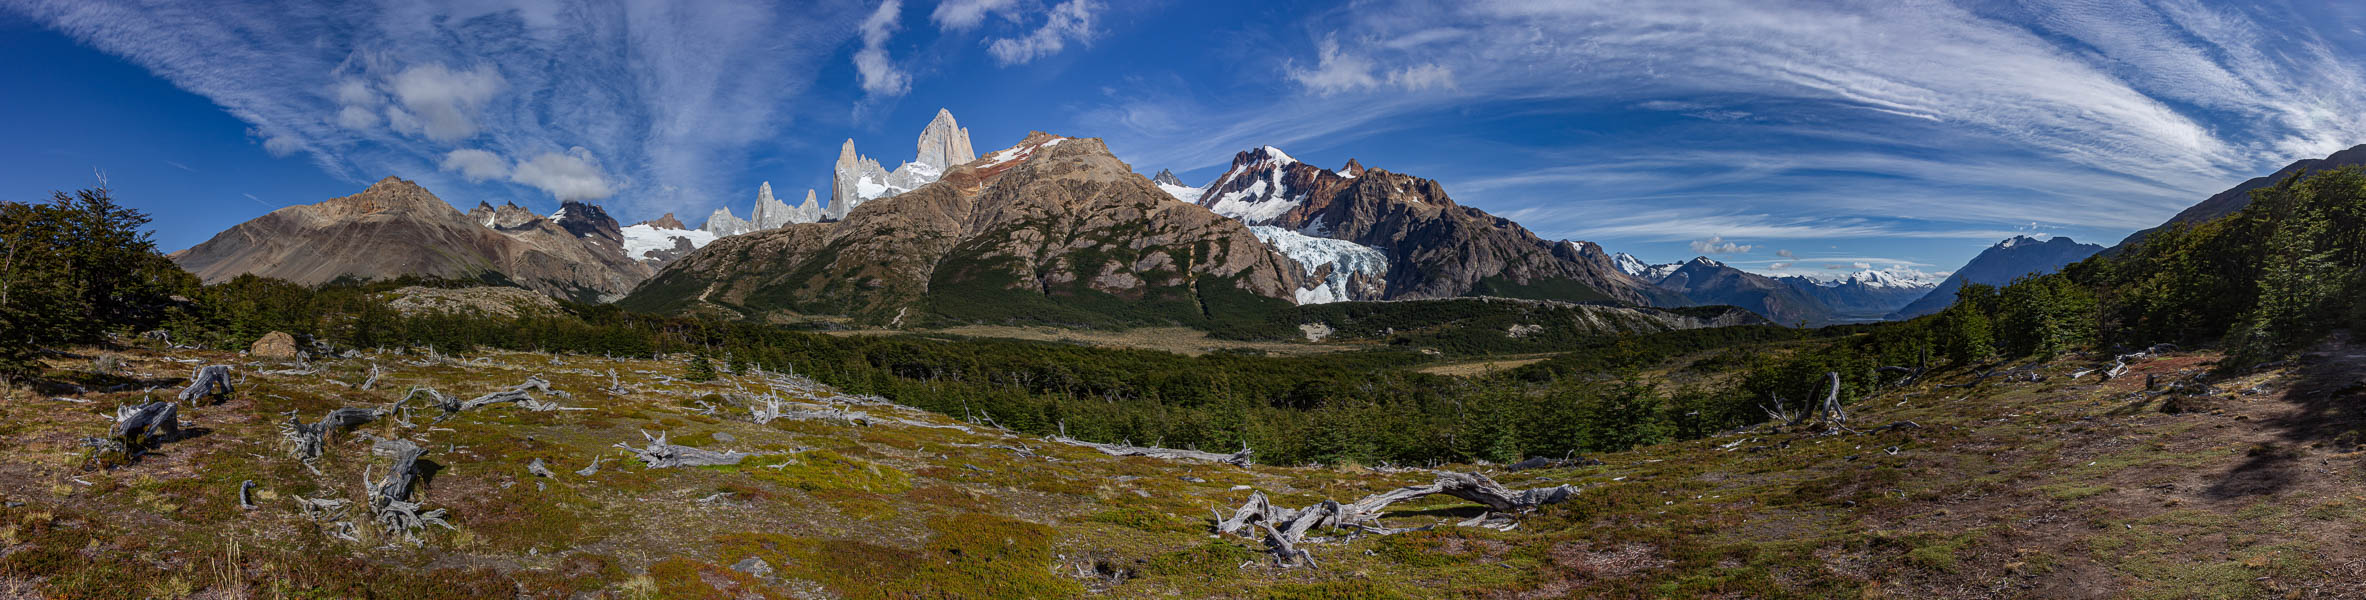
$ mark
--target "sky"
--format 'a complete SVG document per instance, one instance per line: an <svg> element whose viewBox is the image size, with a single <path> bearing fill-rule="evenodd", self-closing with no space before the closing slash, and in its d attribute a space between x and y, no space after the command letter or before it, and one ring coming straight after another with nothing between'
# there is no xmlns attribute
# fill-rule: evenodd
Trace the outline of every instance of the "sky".
<svg viewBox="0 0 2366 600"><path fill-rule="evenodd" d="M746 216L763 181L792 204L810 187L827 197L831 166L844 140L889 167L912 159L918 131L943 107L967 127L980 154L1012 145L1032 130L1099 139L1142 174L1170 168L1194 185L1219 177L1236 152L1267 144L1333 169L1347 161L1438 180L1456 201L1517 220L1547 239L1587 240L1658 263L1704 255L1757 273L1822 275L1871 268L1942 275L2010 235L2062 236L2109 245L2239 181L2366 141L2366 3L2323 1L1792 2L1779 0L1519 1L810 0L797 2L508 0L304 2L0 0L0 200L31 201L104 181L124 204L153 214L159 247L177 251L270 210L351 194L388 175L417 181L459 208L512 202L547 215L564 199L600 203L626 224L671 212L694 226L720 206Z"/></svg>

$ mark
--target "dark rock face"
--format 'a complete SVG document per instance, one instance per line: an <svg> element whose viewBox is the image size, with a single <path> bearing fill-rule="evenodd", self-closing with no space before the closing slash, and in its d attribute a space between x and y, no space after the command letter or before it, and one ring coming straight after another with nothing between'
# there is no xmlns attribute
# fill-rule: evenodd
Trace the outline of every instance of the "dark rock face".
<svg viewBox="0 0 2366 600"><path fill-rule="evenodd" d="M758 318L844 317L889 325L927 313L950 316L983 314L984 304L1052 302L1050 309L1094 311L1077 303L1105 297L1129 306L1189 305L1219 287L1269 299L1287 299L1300 283L1296 266L1264 245L1242 224L1175 201L1110 154L1099 140L1034 133L1014 147L950 169L938 180L911 191L862 203L839 222L801 224L720 239L671 264L623 302L629 308L667 312L713 310Z"/></svg>
<svg viewBox="0 0 2366 600"><path fill-rule="evenodd" d="M638 225L649 225L653 227L663 229L685 230L690 229L676 218L672 213L668 212L659 218L645 221L635 224Z"/></svg>
<svg viewBox="0 0 2366 600"><path fill-rule="evenodd" d="M569 203L580 215L554 222L512 205L495 208L483 203L466 215L414 183L389 176L360 193L315 204L283 208L226 230L208 241L173 255L175 261L210 284L248 273L312 286L346 276L368 279L418 275L464 279L500 278L552 296L587 301L614 300L651 274L652 267L624 258L615 221L594 205Z"/></svg>
<svg viewBox="0 0 2366 600"><path fill-rule="evenodd" d="M1617 270L1598 244L1545 241L1513 221L1455 203L1437 181L1362 166L1352 160L1338 172L1297 161L1269 146L1237 154L1229 171L1209 186L1197 203L1213 211L1253 225L1272 225L1319 237L1347 240L1382 250L1389 258L1386 299L1413 299L1484 295L1581 301L1613 300L1638 305L1677 305L1684 300Z"/></svg>

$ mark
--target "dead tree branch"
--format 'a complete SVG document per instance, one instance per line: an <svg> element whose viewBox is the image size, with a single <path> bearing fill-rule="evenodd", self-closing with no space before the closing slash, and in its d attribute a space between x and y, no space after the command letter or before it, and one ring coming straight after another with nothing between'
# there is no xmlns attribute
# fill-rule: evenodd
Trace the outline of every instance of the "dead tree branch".
<svg viewBox="0 0 2366 600"><path fill-rule="evenodd" d="M1485 505L1493 514L1525 512L1544 505L1566 501L1575 491L1568 485L1522 490L1512 490L1478 473L1441 473L1431 484L1410 486L1371 495L1347 505L1329 500L1296 510L1275 507L1262 492L1252 492L1248 500L1229 518L1218 518L1214 527L1216 533L1238 535L1253 527L1266 533L1265 543L1279 565L1312 564L1311 556L1298 545L1308 542L1306 533L1318 527L1328 529L1354 529L1367 534L1383 535L1418 530L1381 527L1379 520L1386 508L1392 504L1439 493ZM1508 516L1494 518L1483 516L1457 524L1507 529L1517 524Z"/></svg>
<svg viewBox="0 0 2366 600"><path fill-rule="evenodd" d="M1250 466L1253 451L1246 447L1234 453L1226 454L1202 451L1088 442L1062 436L1052 436L1049 441L1094 449L1113 456L1141 456L1173 460L1187 460L1231 464L1242 467Z"/></svg>

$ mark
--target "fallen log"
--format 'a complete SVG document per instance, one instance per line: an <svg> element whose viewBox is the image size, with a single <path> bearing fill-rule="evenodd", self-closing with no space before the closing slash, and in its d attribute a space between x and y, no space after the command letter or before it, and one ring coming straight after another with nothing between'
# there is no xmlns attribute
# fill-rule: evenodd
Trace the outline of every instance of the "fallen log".
<svg viewBox="0 0 2366 600"><path fill-rule="evenodd" d="M649 444L642 448L635 448L624 442L618 442L615 446L625 449L650 468L667 468L685 466L712 466L735 465L751 454L736 452L720 452L670 444L664 432L652 437L643 430L642 434Z"/></svg>
<svg viewBox="0 0 2366 600"><path fill-rule="evenodd" d="M1113 456L1141 456L1173 460L1186 460L1232 464L1241 467L1251 466L1252 451L1244 446L1240 451L1228 454L1201 451L1087 442L1061 436L1054 436L1046 439L1053 442L1091 448Z"/></svg>
<svg viewBox="0 0 2366 600"><path fill-rule="evenodd" d="M211 365L197 368L191 376L191 383L177 395L180 401L194 405L198 399L210 396L225 398L235 393L230 378L230 368L225 365Z"/></svg>
<svg viewBox="0 0 2366 600"><path fill-rule="evenodd" d="M1311 556L1298 546L1309 541L1305 533L1318 527L1329 529L1354 529L1368 534L1385 535L1417 530L1380 527L1381 513L1392 504L1431 495L1442 494L1478 503L1495 513L1525 512L1540 506L1566 501L1576 491L1568 485L1514 491L1480 474L1444 472L1429 484L1403 487L1344 504L1329 500L1296 510L1275 507L1261 491L1253 491L1247 501L1229 518L1218 518L1214 526L1215 533L1237 535L1253 526L1266 533L1265 543L1279 565L1288 566L1302 562L1312 566ZM1487 515L1457 523L1503 529L1517 524L1508 515L1492 518Z"/></svg>

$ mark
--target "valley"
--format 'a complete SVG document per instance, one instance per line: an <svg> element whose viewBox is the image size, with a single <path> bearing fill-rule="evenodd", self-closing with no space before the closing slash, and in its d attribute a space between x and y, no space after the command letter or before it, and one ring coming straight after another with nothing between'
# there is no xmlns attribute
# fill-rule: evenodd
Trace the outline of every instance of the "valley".
<svg viewBox="0 0 2366 600"><path fill-rule="evenodd" d="M2339 2L1856 2L860 0L465 2L212 0L0 0L0 131L0 423L0 600L618 600L2177 599L2366 599L2366 144L2366 14Z"/></svg>

